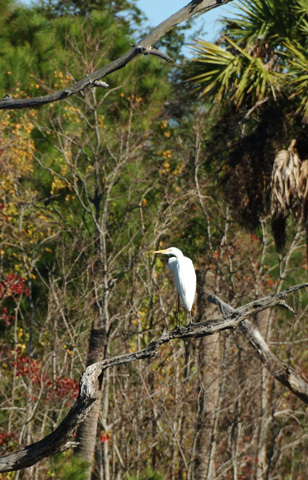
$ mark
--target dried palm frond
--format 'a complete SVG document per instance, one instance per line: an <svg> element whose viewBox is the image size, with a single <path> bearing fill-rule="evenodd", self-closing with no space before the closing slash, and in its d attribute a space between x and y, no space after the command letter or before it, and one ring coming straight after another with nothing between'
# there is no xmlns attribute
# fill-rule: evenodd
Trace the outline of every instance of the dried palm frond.
<svg viewBox="0 0 308 480"><path fill-rule="evenodd" d="M287 216L290 203L290 197L288 183L287 179L288 177L288 166L290 158L290 153L286 150L282 150L278 152L275 158L273 167L271 183L271 213L272 217L284 215Z"/></svg>
<svg viewBox="0 0 308 480"><path fill-rule="evenodd" d="M299 180L299 185L298 192L300 207L300 217L304 224L307 224L308 218L308 159L302 160Z"/></svg>
<svg viewBox="0 0 308 480"><path fill-rule="evenodd" d="M299 214L301 221L305 227L306 233L306 260L308 264L308 159L302 160L299 181L299 188L298 192L299 200Z"/></svg>
<svg viewBox="0 0 308 480"><path fill-rule="evenodd" d="M271 205L272 227L277 249L281 250L285 242L285 231L286 219L291 210L296 216L300 206L299 195L299 190L301 166L301 161L295 147L296 140L293 139L288 149L279 151L275 158L273 166L271 182Z"/></svg>
<svg viewBox="0 0 308 480"><path fill-rule="evenodd" d="M287 150L283 150L279 151L275 158L272 172L271 191L271 212L272 216L284 214L287 215L297 201L299 188L299 183L301 168L301 162L295 147L295 140L293 140Z"/></svg>

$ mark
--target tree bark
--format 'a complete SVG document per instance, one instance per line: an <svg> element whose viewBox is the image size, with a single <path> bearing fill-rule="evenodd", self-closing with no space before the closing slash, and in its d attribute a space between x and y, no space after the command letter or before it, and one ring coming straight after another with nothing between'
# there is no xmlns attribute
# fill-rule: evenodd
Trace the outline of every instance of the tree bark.
<svg viewBox="0 0 308 480"><path fill-rule="evenodd" d="M89 464L85 475L85 479L90 479L92 475L92 470L96 443L98 419L102 395L102 391L103 371L96 380L94 389L95 391L94 395L96 400L91 410L83 422L79 427L77 433L77 439L78 444L75 450L76 455L80 456L87 460ZM91 365L97 362L101 362L105 359L107 342L106 328L101 319L97 318L93 323L90 336L89 345L89 349L87 361L87 366Z"/></svg>

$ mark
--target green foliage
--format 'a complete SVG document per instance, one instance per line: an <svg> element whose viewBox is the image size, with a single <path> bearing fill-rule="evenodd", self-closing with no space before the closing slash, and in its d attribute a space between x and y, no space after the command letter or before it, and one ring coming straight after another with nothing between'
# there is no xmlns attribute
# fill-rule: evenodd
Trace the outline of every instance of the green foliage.
<svg viewBox="0 0 308 480"><path fill-rule="evenodd" d="M50 476L50 478L59 478L62 480L85 480L87 475L88 462L82 458L74 455L72 449L62 453L57 454L52 458L51 465L52 469L48 473Z"/></svg>
<svg viewBox="0 0 308 480"><path fill-rule="evenodd" d="M304 11L299 12L302 6L303 11L305 6L301 4L299 0L255 0L251 2L247 0L241 0L236 3L240 10L235 19L224 19L223 22L228 33L239 42L244 42L248 44L252 44L260 40L262 44L269 41L272 45L281 45L281 42L287 39L292 40L304 18Z"/></svg>
<svg viewBox="0 0 308 480"><path fill-rule="evenodd" d="M128 27L132 21L136 26L140 24L143 17L141 10L136 6L135 2L128 0L113 1L99 0L93 0L89 1L85 0L70 0L66 1L58 0L40 0L39 5L40 11L42 11L44 15L50 18L54 18L60 16L85 16L91 14L94 10L98 10L106 12L110 18L117 18L121 23L121 27Z"/></svg>
<svg viewBox="0 0 308 480"><path fill-rule="evenodd" d="M152 468L148 468L139 475L129 475L125 478L128 480L163 480L163 476L157 472L151 469Z"/></svg>

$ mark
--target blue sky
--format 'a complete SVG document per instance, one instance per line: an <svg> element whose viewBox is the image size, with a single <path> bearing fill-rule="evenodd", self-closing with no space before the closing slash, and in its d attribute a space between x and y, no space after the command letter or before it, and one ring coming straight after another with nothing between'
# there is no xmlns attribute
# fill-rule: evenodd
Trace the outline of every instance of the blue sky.
<svg viewBox="0 0 308 480"><path fill-rule="evenodd" d="M148 19L148 25L153 27L156 26L171 15L189 3L189 0L135 0L139 8L144 12ZM233 1L224 6L218 7L202 15L195 20L195 25L199 28L203 23L205 26L204 28L205 34L201 37L209 41L214 41L218 36L220 27L219 24L219 18L223 16L229 16L237 10ZM23 3L30 4L32 0L19 0Z"/></svg>
<svg viewBox="0 0 308 480"><path fill-rule="evenodd" d="M156 26L168 17L190 2L188 0L137 0L136 2L139 8L145 13L149 20L148 24L152 26ZM220 28L219 22L219 18L223 16L229 17L232 13L236 11L236 6L231 2L225 6L218 7L202 15L195 20L195 23L198 27L204 24L205 34L201 37L209 41L214 41L218 36Z"/></svg>
<svg viewBox="0 0 308 480"><path fill-rule="evenodd" d="M171 15L189 3L189 0L135 0L137 5L145 14L148 19L147 25L152 27L156 26ZM195 28L199 28L203 25L203 31L202 38L208 41L213 42L219 37L220 25L219 19L223 16L230 17L237 9L234 2L231 2L224 6L220 6L198 17L194 22ZM31 0L19 0L23 3L28 4L32 3ZM184 48L185 54L189 54L190 53L188 48Z"/></svg>

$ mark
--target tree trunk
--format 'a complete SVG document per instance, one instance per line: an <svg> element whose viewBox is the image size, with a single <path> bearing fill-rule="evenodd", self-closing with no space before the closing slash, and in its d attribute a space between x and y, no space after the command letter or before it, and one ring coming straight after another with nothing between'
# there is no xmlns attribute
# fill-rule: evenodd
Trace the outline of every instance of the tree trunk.
<svg viewBox="0 0 308 480"><path fill-rule="evenodd" d="M196 425L195 457L194 462L194 480L202 480L211 479L215 453L215 441L214 430L219 391L220 352L219 337L219 332L214 335L200 339L198 366L198 370L200 374L199 380L198 409ZM214 305L208 303L203 292L205 286L214 291L214 275L210 272L197 272L198 282L198 322L215 316L216 308Z"/></svg>
<svg viewBox="0 0 308 480"><path fill-rule="evenodd" d="M269 423L267 420L269 409L269 389L270 375L266 367L262 365L261 376L260 408L258 435L257 451L256 458L257 458L255 478L257 480L264 480L266 472L268 468L266 445L266 436ZM259 330L263 337L269 340L270 331L268 333L269 320L272 313L269 309L259 313L257 318Z"/></svg>
<svg viewBox="0 0 308 480"><path fill-rule="evenodd" d="M97 380L96 391L96 399L87 417L78 429L76 439L79 443L75 450L76 455L81 457L88 461L88 468L85 476L85 480L91 480L97 434L97 427L102 395L102 373ZM93 322L90 336L87 362L87 366L105 359L107 343L107 338L105 325L102 325L102 319L99 318Z"/></svg>

